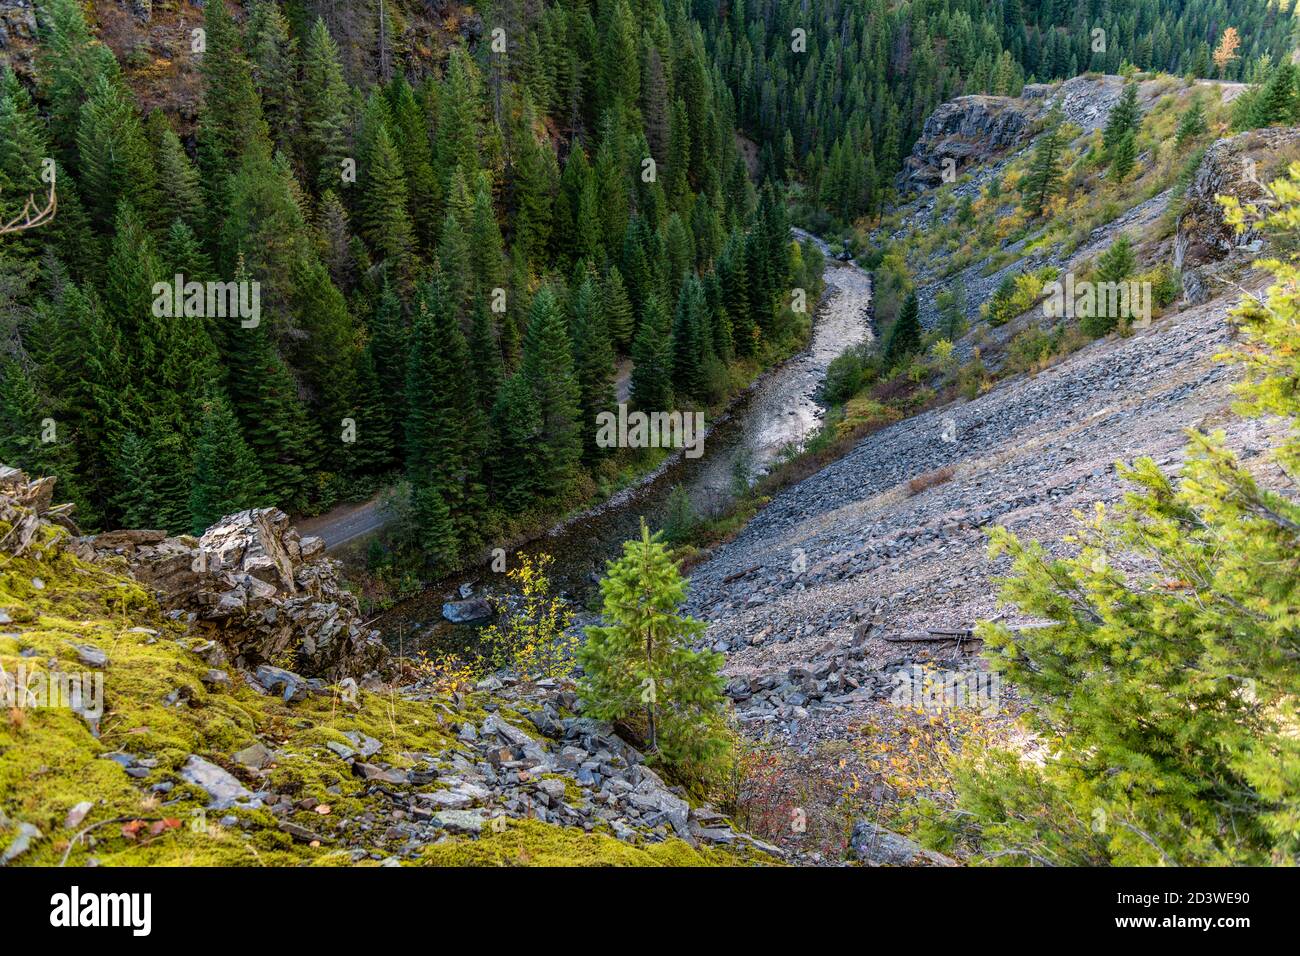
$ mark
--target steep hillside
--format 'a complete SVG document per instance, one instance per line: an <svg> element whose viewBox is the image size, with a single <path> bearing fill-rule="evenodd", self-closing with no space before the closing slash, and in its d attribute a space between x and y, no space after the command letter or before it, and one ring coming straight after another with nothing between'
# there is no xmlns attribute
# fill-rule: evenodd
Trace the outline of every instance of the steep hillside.
<svg viewBox="0 0 1300 956"><path fill-rule="evenodd" d="M1260 294L1268 278L1249 267L1264 242L1253 230L1239 236L1226 224L1218 193L1257 201L1264 183L1296 155L1297 129L1258 130L1201 145L1176 189L1165 178L1183 157L1146 161L1136 183L1096 186L1105 196L1075 192L1044 220L1025 222L1009 189L991 199L989 184L1004 182L1032 155L1050 101L1063 101L1079 156L1106 118L1123 81L1082 78L1017 99L968 97L936 110L903 178L922 190L873 238L913 270L932 344L954 323L933 308L936 296L964 278L968 293L956 345L967 357L982 350L988 377L966 397L927 352L890 382L931 390L925 411L874 429L839 460L776 495L743 530L692 571L691 608L710 623L706 640L727 656L728 685L743 731L765 757L752 794L763 808L750 825L808 859L835 857L874 837L864 820L901 826L917 798L948 799L954 753L991 744L1033 749L1016 719L1025 706L1012 685L991 682L973 627L981 620L1000 620L1014 630L1042 623L998 605L999 580L1010 569L1009 559L988 560L988 530L999 525L1062 556L1078 549L1072 538L1096 503L1115 503L1129 490L1115 466L1146 454L1171 473L1182 463L1187 429L1226 429L1227 445L1257 465L1276 430L1229 414L1235 372L1215 359L1233 340L1227 313L1246 292ZM1059 275L1091 276L1092 260L1126 234L1138 250L1132 272L1165 270L1182 284L1149 325L1127 327L1091 342L1073 320L1044 312L1044 287ZM1233 86L1201 89L1154 80L1141 85L1147 132L1184 111L1189 96L1233 97ZM988 307L1005 273L1039 276L1037 290L995 325ZM1056 326L1079 338L1044 361L1014 366L1017 337L1050 335ZM924 188L946 155L961 158L961 178L936 192ZM883 379L847 405L875 404L888 385ZM980 197L974 213L957 223L962 197ZM796 810L806 825L792 831L786 817Z"/></svg>

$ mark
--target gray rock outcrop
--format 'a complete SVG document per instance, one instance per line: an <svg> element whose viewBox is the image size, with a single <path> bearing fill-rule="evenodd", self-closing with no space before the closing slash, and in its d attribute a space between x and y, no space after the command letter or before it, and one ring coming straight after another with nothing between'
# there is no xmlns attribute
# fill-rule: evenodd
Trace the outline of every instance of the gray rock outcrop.
<svg viewBox="0 0 1300 956"><path fill-rule="evenodd" d="M1042 104L1011 97L973 95L962 97L940 105L927 118L921 134L898 177L899 189L904 192L914 192L936 187L942 183L945 164L959 175L966 165L983 161L996 154L1018 146L1031 135L1033 121L1042 110Z"/></svg>
<svg viewBox="0 0 1300 956"><path fill-rule="evenodd" d="M164 607L211 626L238 666L250 671L273 661L291 660L293 671L309 676L333 679L366 674L383 665L388 654L376 631L363 628L357 598L339 584L337 563L322 557L323 544L318 537L301 538L285 513L275 508L252 509L225 517L201 536L168 536L162 531L113 531L83 539L80 544L88 556L104 561L121 559L133 576L154 589Z"/></svg>
<svg viewBox="0 0 1300 956"><path fill-rule="evenodd" d="M1217 274L1233 271L1246 259L1258 254L1263 241L1256 229L1250 228L1239 234L1225 221L1223 208L1216 199L1221 195L1233 195L1245 206L1267 198L1264 183L1274 174L1265 172L1269 157L1300 141L1300 128L1272 128L1247 132L1215 142L1206 152L1184 197L1184 208L1179 218L1174 244L1174 269L1181 271L1184 296L1191 303L1200 304L1212 295L1211 284Z"/></svg>

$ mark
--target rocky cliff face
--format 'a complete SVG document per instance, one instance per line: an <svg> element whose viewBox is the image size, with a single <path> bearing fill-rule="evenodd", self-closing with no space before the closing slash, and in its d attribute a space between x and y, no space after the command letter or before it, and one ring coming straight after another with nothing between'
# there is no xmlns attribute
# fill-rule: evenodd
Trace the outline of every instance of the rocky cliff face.
<svg viewBox="0 0 1300 956"><path fill-rule="evenodd" d="M189 536L168 537L165 532L145 530L114 531L82 539L77 545L83 554L101 562L124 563L132 576L154 589L163 607L211 630L240 666L249 670L275 661L308 676L333 678L360 677L384 665L388 654L376 631L363 627L356 597L339 585L336 562L322 558L323 544L318 537L301 538L283 511L265 507L227 516L197 539Z"/></svg>
<svg viewBox="0 0 1300 956"><path fill-rule="evenodd" d="M25 72L30 68L33 46L36 38L37 24L33 0L0 0L0 64L8 63L19 71Z"/></svg>
<svg viewBox="0 0 1300 956"><path fill-rule="evenodd" d="M1034 120L1042 111L1041 103L1019 98L973 95L959 98L936 107L925 122L922 133L897 180L900 191L916 192L942 185L945 168L953 170L958 176L968 165L985 161L993 156L1018 146L1030 137Z"/></svg>
<svg viewBox="0 0 1300 956"><path fill-rule="evenodd" d="M1256 229L1249 229L1239 235L1225 220L1222 207L1216 197L1223 195L1234 196L1245 206L1268 198L1263 184L1275 175L1280 156L1290 147L1300 144L1300 128L1275 128L1251 131L1215 142L1206 152L1192 182L1185 193L1183 211L1179 218L1173 252L1174 269L1181 271L1184 296L1193 304L1204 302L1213 294L1211 286L1217 276L1239 270L1247 259L1258 254L1264 243Z"/></svg>

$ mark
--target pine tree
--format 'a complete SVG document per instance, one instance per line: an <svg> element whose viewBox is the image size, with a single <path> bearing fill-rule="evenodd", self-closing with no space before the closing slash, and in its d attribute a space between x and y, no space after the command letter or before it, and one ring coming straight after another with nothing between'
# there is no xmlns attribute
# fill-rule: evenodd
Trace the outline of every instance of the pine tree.
<svg viewBox="0 0 1300 956"><path fill-rule="evenodd" d="M487 434L473 386L469 350L444 286L436 282L425 285L418 298L417 314L412 326L408 363L407 400L408 411L405 426L405 451L408 477L417 499L433 503L433 492L450 517L453 534L447 554L452 561L460 548L477 537L477 521L484 503L482 468ZM436 507L426 515L431 520L440 520Z"/></svg>
<svg viewBox="0 0 1300 956"><path fill-rule="evenodd" d="M1256 127L1265 127L1278 124L1287 125L1295 120L1299 110L1296 86L1297 74L1295 66L1288 61L1282 61L1278 66L1253 101L1252 125Z"/></svg>
<svg viewBox="0 0 1300 956"><path fill-rule="evenodd" d="M338 188L341 183L342 160L347 156L348 145L346 133L348 122L347 112L348 94L337 47L323 19L317 18L309 33L303 59L302 114L310 178L319 189Z"/></svg>
<svg viewBox="0 0 1300 956"><path fill-rule="evenodd" d="M488 299L494 289L505 287L504 263L502 257L503 241L493 208L490 189L486 181L480 183L475 195L469 236L470 260L475 280L475 296L481 299Z"/></svg>
<svg viewBox="0 0 1300 956"><path fill-rule="evenodd" d="M504 382L497 396L491 417L493 440L491 463L493 486L493 499L500 502L503 512L518 515L534 503L534 496L540 493L539 471L542 466L541 443L543 432L542 414L532 389L521 373L516 373Z"/></svg>
<svg viewBox="0 0 1300 956"><path fill-rule="evenodd" d="M1097 264L1097 283L1102 284L1122 283L1129 279L1136 267L1136 256L1128 236L1121 233L1099 258ZM1106 306L1114 299L1099 293L1093 315L1082 317L1080 324L1085 333L1094 337L1100 337L1115 329L1123 316L1111 312Z"/></svg>
<svg viewBox="0 0 1300 956"><path fill-rule="evenodd" d="M1130 131L1119 139L1111 153L1111 163L1109 174L1115 182L1122 182L1129 174L1135 165L1137 152L1134 134Z"/></svg>
<svg viewBox="0 0 1300 956"><path fill-rule="evenodd" d="M596 446L597 416L602 412L612 410L615 404L614 381L614 352L607 330L594 278L587 276L575 290L572 297L570 327L573 344L575 371L580 393L580 418L584 460L593 464L606 451Z"/></svg>
<svg viewBox="0 0 1300 956"><path fill-rule="evenodd" d="M642 723L649 752L672 764L683 765L709 760L727 749L721 730L726 701L719 672L723 656L708 650L696 651L691 648L705 629L705 623L681 615L679 608L686 598L686 583L658 535L651 535L643 520L640 539L625 543L622 557L611 565L601 584L603 625L586 628L586 641L576 652L585 674L578 687L584 713L599 719L618 721L636 717Z"/></svg>
<svg viewBox="0 0 1300 956"><path fill-rule="evenodd" d="M252 78L277 149L288 153L292 151L301 131L300 106L297 81L298 61L298 38L292 35L290 23L273 0L256 0L248 14L247 50L252 69Z"/></svg>
<svg viewBox="0 0 1300 956"><path fill-rule="evenodd" d="M368 347L372 354L381 393L385 398L385 410L388 418L387 429L394 441L396 458L404 459L404 424L407 418L406 395L409 334L402 312L400 300L390 286L386 285L381 290L369 325L370 339Z"/></svg>
<svg viewBox="0 0 1300 956"><path fill-rule="evenodd" d="M189 501L192 522L189 531L200 534L224 516L267 503L263 476L257 459L244 440L237 421L224 394L214 389L203 402L201 423L194 454L194 469Z"/></svg>
<svg viewBox="0 0 1300 956"><path fill-rule="evenodd" d="M493 326L492 315L487 306L486 300L478 299L472 309L471 331L468 342L470 352L475 396L480 409L486 415L490 415L504 375L501 350Z"/></svg>
<svg viewBox="0 0 1300 956"><path fill-rule="evenodd" d="M63 149L62 158L68 161L80 125L82 106L101 78L116 79L120 72L112 51L96 39L85 18L84 8L78 0L49 0L43 5L42 38L38 74L51 105L52 130L56 143Z"/></svg>
<svg viewBox="0 0 1300 956"><path fill-rule="evenodd" d="M672 407L673 354L667 313L659 296L652 294L646 305L632 350L633 368L630 384L632 403L641 411L666 411Z"/></svg>
<svg viewBox="0 0 1300 956"><path fill-rule="evenodd" d="M1137 134L1141 121L1141 112L1137 102L1137 83L1131 80L1126 82L1119 99L1110 111L1103 132L1103 143L1106 150L1110 151L1129 133Z"/></svg>
<svg viewBox="0 0 1300 956"><path fill-rule="evenodd" d="M355 389L354 441L344 447L350 473L354 475L376 475L384 473L396 463L392 418L389 411L387 397L382 388L375 364L373 347L368 347L359 351L354 375Z"/></svg>
<svg viewBox="0 0 1300 956"><path fill-rule="evenodd" d="M408 214L408 196L405 177L396 148L385 125L381 125L376 131L370 155L366 165L366 176L359 205L362 211L362 233L375 253L376 259L386 265L390 274L400 283L407 283L413 278L414 264L412 257L415 243L414 232Z"/></svg>
<svg viewBox="0 0 1300 956"><path fill-rule="evenodd" d="M0 462L19 468L34 476L55 476L60 500L72 500L80 505L84 501L84 491L77 476L78 456L70 423L52 416L54 411L38 392L33 372L23 368L12 357L0 357Z"/></svg>
<svg viewBox="0 0 1300 956"><path fill-rule="evenodd" d="M435 241L438 221L435 215L438 187L433 167L433 155L429 138L428 120L414 90L403 76L398 75L387 90L393 120L391 132L405 171L408 189L410 218L416 234L418 247L426 253L431 250Z"/></svg>
<svg viewBox="0 0 1300 956"><path fill-rule="evenodd" d="M582 431L587 425L581 421L581 393L576 379L568 330L554 293L549 287L542 287L534 298L523 343L523 354L520 372L532 390L543 424L539 453L539 489L544 496L557 496L567 491L576 474L577 465L583 444Z"/></svg>
<svg viewBox="0 0 1300 956"><path fill-rule="evenodd" d="M223 3L209 3L204 6L205 49L201 64L204 81L204 107L197 132L199 164L212 228L214 232L228 205L228 176L238 168L241 155L250 148L260 148L271 154L270 136L252 78L252 70L243 52L238 28Z"/></svg>
<svg viewBox="0 0 1300 956"><path fill-rule="evenodd" d="M921 345L921 328L919 320L919 304L916 292L912 290L907 295L898 316L888 333L882 351L882 358L887 368L897 367L908 357L918 352Z"/></svg>
<svg viewBox="0 0 1300 956"><path fill-rule="evenodd" d="M147 119L146 129L152 148L153 163L157 171L159 222L168 228L179 220L193 229L201 229L205 221L204 201L198 171L190 161L180 141L166 117L160 110L153 110Z"/></svg>
<svg viewBox="0 0 1300 956"><path fill-rule="evenodd" d="M1059 191L1062 178L1060 155L1062 148L1060 130L1061 114L1059 108L1054 109L1047 122L1047 126L1036 144L1030 168L1020 187L1023 207L1030 216L1036 218L1043 215L1048 203Z"/></svg>
<svg viewBox="0 0 1300 956"><path fill-rule="evenodd" d="M1176 145L1181 147L1188 141L1204 134L1208 128L1200 98L1198 98L1193 100L1190 108L1184 115L1177 128L1176 135Z"/></svg>
<svg viewBox="0 0 1300 956"><path fill-rule="evenodd" d="M630 347L635 331L635 314L620 272L616 266L610 265L605 277L601 293L601 302L606 326L613 342L618 349L625 352Z"/></svg>
<svg viewBox="0 0 1300 956"><path fill-rule="evenodd" d="M526 107L516 142L517 159L514 170L514 184L518 197L515 221L515 241L528 261L536 266L544 262L552 227L552 208L557 182L554 155L549 146L538 142L530 129L531 110Z"/></svg>
<svg viewBox="0 0 1300 956"><path fill-rule="evenodd" d="M228 332L224 364L228 374L227 385L232 405L242 426L245 440L259 462L265 481L268 500L286 510L296 510L305 504L310 473L317 465L317 436L300 401L293 378L269 340L265 322L247 329L236 322Z"/></svg>
<svg viewBox="0 0 1300 956"><path fill-rule="evenodd" d="M147 220L158 210L155 171L142 125L130 94L119 81L100 77L81 110L81 121L76 132L81 179L90 198L90 210L97 223L105 227L113 221L120 201L128 200Z"/></svg>
<svg viewBox="0 0 1300 956"><path fill-rule="evenodd" d="M957 815L934 814L931 840L959 839L979 858L1037 860L1052 865L1267 865L1294 858L1300 843L1293 821L1300 815L1300 749L1291 722L1300 683L1293 652L1293 609L1300 600L1300 508L1296 504L1300 406L1294 384L1300 371L1294 344L1296 263L1293 256L1270 266L1275 281L1263 301L1247 298L1236 312L1243 342L1231 357L1247 370L1239 390L1242 414L1283 416L1280 442L1253 464L1226 448L1222 435L1192 434L1180 476L1168 475L1149 457L1120 470L1132 488L1121 503L1080 520L1076 555L1065 557L997 528L991 552L1012 559L1002 598L1025 614L1051 622L1045 628L1015 629L990 622L979 626L994 666L1033 702L1033 727L1053 744L1039 766L996 750L959 765ZM1290 176L1263 228L1295 238L1297 176ZM1242 227L1243 209L1230 199L1225 219Z"/></svg>
<svg viewBox="0 0 1300 956"><path fill-rule="evenodd" d="M682 286L678 298L672 333L672 381L675 394L688 395L698 400L707 400L709 394L708 365L713 353L711 331L708 326L707 308L702 287L698 279L692 274Z"/></svg>

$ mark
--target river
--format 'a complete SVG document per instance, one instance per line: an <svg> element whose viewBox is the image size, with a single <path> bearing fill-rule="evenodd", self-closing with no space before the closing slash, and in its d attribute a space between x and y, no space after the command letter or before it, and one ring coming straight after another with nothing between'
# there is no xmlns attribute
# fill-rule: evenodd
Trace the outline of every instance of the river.
<svg viewBox="0 0 1300 956"><path fill-rule="evenodd" d="M816 313L809 347L759 378L707 432L701 457L689 460L679 453L654 473L588 511L571 518L506 557L506 568L515 567L520 553L553 555L550 579L554 589L585 603L608 560L618 556L623 542L638 535L642 515L653 528L663 525L673 488L683 486L698 516L713 516L725 510L741 480L752 481L768 471L787 450L796 449L818 428L826 411L816 398L829 362L848 347L872 337L869 318L871 278L856 265L836 261L822 239L794 229L795 237L818 244L826 258L826 291ZM468 639L467 627L447 624L441 617L442 602L456 599L458 587L468 583L477 595L483 587L495 589L501 576L486 566L449 578L394 606L375 622L389 642L408 652L417 647L451 649Z"/></svg>

